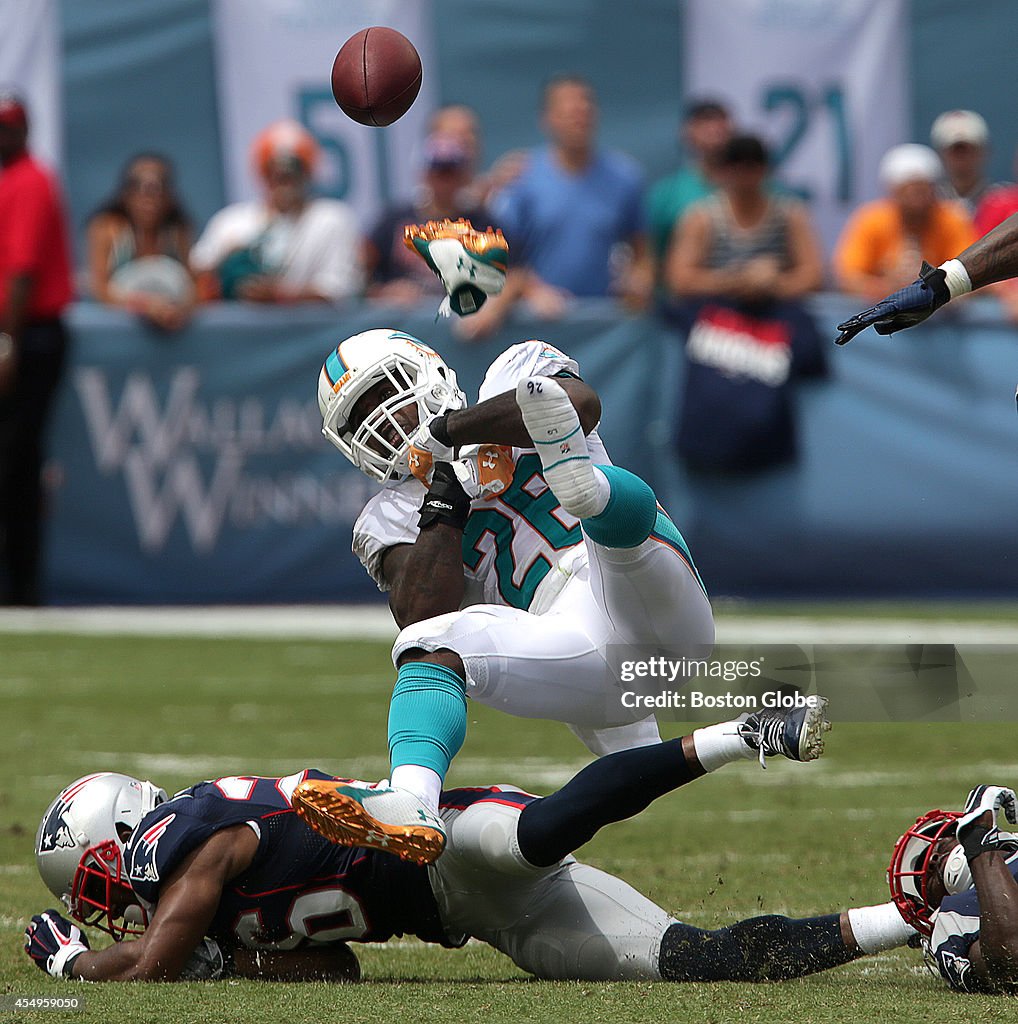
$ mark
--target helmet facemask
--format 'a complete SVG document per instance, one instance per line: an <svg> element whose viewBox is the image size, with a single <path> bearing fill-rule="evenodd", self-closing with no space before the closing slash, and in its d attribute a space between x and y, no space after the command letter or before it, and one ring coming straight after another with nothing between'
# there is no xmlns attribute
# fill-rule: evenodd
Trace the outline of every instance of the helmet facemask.
<svg viewBox="0 0 1018 1024"><path fill-rule="evenodd" d="M370 364L351 371L348 378L341 380L323 415L323 434L356 466L371 478L381 482L409 477L408 457L410 446L419 426L433 417L464 407L465 397L458 387L455 373L433 352L418 343L405 344L402 336L399 347L389 351ZM374 405L356 426L352 420L357 405L373 389L386 382L394 393ZM413 406L417 416L396 416Z"/></svg>
<svg viewBox="0 0 1018 1024"><path fill-rule="evenodd" d="M111 839L91 847L83 854L72 884L68 905L71 915L82 924L95 927L108 933L118 942L128 935L140 935L148 925L148 915L133 892L126 874L121 847L116 840Z"/></svg>
<svg viewBox="0 0 1018 1024"><path fill-rule="evenodd" d="M937 907L931 906L929 886L932 861L940 842L945 838L953 838L960 813L951 811L933 810L917 819L915 824L896 842L888 870L888 881L892 899L903 919L922 935L928 937L932 934L932 916Z"/></svg>

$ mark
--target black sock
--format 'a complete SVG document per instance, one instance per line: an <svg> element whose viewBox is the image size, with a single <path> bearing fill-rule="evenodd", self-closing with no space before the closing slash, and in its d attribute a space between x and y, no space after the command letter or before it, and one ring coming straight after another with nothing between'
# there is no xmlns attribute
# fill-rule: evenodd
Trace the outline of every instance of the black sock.
<svg viewBox="0 0 1018 1024"><path fill-rule="evenodd" d="M634 816L646 808L654 799L677 788L696 777L685 760L681 738L604 756L586 767L557 792L527 806L520 815L518 830L520 849L524 857L535 866L547 866L555 863L591 839L604 825Z"/></svg>
<svg viewBox="0 0 1018 1024"><path fill-rule="evenodd" d="M774 915L752 918L715 931L706 931L679 923L669 926L662 939L659 966L662 979L669 981L776 981L800 977L849 962L864 954L857 950L849 950L842 938L839 913L814 918L794 919Z"/></svg>

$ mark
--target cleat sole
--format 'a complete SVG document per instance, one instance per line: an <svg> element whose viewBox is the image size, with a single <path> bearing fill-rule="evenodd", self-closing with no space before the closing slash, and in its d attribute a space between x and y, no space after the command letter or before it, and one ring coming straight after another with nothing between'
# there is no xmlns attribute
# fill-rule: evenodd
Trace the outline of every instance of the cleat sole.
<svg viewBox="0 0 1018 1024"><path fill-rule="evenodd" d="M819 758L824 753L825 739L825 733L831 730L831 722L826 718L827 698L821 698L817 705L808 709L803 725L799 740L799 760L806 762Z"/></svg>
<svg viewBox="0 0 1018 1024"><path fill-rule="evenodd" d="M323 783L309 780L300 784L293 793L292 804L297 815L317 833L335 845L360 847L393 854L406 861L422 866L433 863L445 848L445 836L436 829L426 825L399 826L383 823L370 816L359 801L348 795L333 789L319 788Z"/></svg>

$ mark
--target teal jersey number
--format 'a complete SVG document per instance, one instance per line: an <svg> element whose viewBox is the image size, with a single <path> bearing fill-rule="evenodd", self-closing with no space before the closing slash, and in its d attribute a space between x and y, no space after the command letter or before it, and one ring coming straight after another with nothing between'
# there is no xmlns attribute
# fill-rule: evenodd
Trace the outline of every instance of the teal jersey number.
<svg viewBox="0 0 1018 1024"><path fill-rule="evenodd" d="M582 532L579 525L568 528L552 513L561 508L551 489L547 488L535 499L523 487L541 472L540 458L535 454L526 454L517 461L512 483L500 497L502 503L516 513L518 519L494 507L471 511L464 531L462 547L464 564L473 572L478 568L484 555L479 545L486 535L490 536L494 552L494 564L499 592L508 605L525 610L529 607L538 586L552 568L552 563L545 554L538 554L524 572L518 583L514 581L515 564L512 546L519 518L546 540L548 548L557 552L582 542Z"/></svg>

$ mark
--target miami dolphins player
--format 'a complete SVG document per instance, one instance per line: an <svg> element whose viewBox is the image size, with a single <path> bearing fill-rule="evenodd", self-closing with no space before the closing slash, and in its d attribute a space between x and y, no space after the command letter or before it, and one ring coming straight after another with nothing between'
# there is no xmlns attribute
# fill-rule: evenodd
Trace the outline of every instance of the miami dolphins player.
<svg viewBox="0 0 1018 1024"><path fill-rule="evenodd" d="M610 653L623 647L700 659L709 653L715 637L710 603L684 540L643 480L612 463L596 430L601 403L572 358L542 340L527 341L505 350L489 367L475 405L468 407L454 372L432 348L398 330L372 330L345 340L328 356L318 381L324 433L353 464L383 485L354 524L353 548L381 589L386 590L400 631L392 652L398 673L389 714L390 786L368 790L332 788L312 808L325 835L337 842L383 847L420 862L437 858L445 840L437 802L446 770L465 738L467 696L514 715L563 721L598 755L660 741L656 723L644 710L625 709ZM789 715L768 712L696 732L697 754L709 769L741 756L780 754L809 761L822 750L823 702ZM453 296L470 281L482 286L506 257L497 234L444 229L435 223L406 229L417 251L443 254L430 261Z"/></svg>
<svg viewBox="0 0 1018 1024"><path fill-rule="evenodd" d="M957 991L1018 993L1018 835L1000 830L996 822L997 811L1003 810L1007 823L1018 824L1018 800L1012 788L982 784L970 790L962 812L934 810L922 816L896 843L888 873L891 895L905 922L918 930L929 962L945 981Z"/></svg>
<svg viewBox="0 0 1018 1024"><path fill-rule="evenodd" d="M84 931L52 908L31 918L24 945L35 964L53 976L97 981L203 979L234 973L277 980L355 980L360 971L348 943L382 942L402 933L454 948L473 936L508 955L519 967L541 978L588 980L775 980L801 976L903 943L913 934L891 903L804 919L765 915L711 931L683 924L617 877L576 861L570 853L605 825L637 814L655 799L706 774L689 737L609 755L588 766L556 793L542 799L505 784L444 791L440 812L448 830L448 849L433 867L414 866L389 853L333 845L306 826L290 803L305 787L340 786L343 781L309 768L281 778L235 776L197 784L169 799L152 784L107 771L86 776L63 790L43 816L35 844L39 869L50 891L67 901L73 919L130 940L92 951Z"/></svg>

